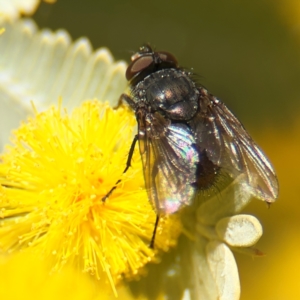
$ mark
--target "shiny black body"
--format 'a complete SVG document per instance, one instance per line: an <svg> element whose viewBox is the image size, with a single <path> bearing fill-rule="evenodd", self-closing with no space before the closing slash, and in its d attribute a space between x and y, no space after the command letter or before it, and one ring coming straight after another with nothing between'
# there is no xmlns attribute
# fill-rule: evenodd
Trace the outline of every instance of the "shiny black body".
<svg viewBox="0 0 300 300"><path fill-rule="evenodd" d="M136 84L132 90L133 98L138 100L136 107L139 107L141 102L147 103L149 105L151 113L158 111L165 117L174 122L177 121L187 121L192 119L196 114L198 107L199 92L195 84L184 71L177 69L163 69L149 75L137 84Z"/></svg>

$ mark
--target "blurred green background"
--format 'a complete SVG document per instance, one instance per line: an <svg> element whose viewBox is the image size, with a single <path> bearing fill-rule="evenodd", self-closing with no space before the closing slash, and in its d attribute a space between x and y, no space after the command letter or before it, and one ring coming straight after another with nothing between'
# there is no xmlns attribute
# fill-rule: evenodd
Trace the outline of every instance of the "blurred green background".
<svg viewBox="0 0 300 300"><path fill-rule="evenodd" d="M265 0L239 1L235 0L219 1L215 0L167 1L133 1L59 0L53 5L42 3L34 17L40 28L48 27L53 30L65 28L75 40L83 35L89 38L94 48L105 46L109 48L116 59L129 60L130 55L143 43L149 42L159 50L167 50L175 54L182 66L193 69L197 73L202 84L227 104L239 118L273 163L278 174L280 185L280 198L269 210L263 202L253 201L246 211L259 217L264 227L264 235L256 246L267 255L261 259L235 254L239 267L242 289L242 300L262 299L267 300L300 299L300 215L299 208L300 182L300 115L300 0Z"/></svg>

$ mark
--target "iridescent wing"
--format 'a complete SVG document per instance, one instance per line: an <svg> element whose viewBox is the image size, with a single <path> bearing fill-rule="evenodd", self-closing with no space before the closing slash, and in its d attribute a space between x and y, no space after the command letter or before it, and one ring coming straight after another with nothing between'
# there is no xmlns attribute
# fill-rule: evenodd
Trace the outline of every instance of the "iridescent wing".
<svg viewBox="0 0 300 300"><path fill-rule="evenodd" d="M179 124L173 125L166 119L157 112L148 116L146 123L144 118L138 119L138 128L139 146L143 164L145 183L149 198L156 210L157 214L165 213L169 214L177 211L180 207L190 204L193 198L195 192L196 168L199 158L198 153L195 147L195 141L192 133L188 126L184 124Z"/></svg>
<svg viewBox="0 0 300 300"><path fill-rule="evenodd" d="M235 177L242 173L246 175L245 177L250 191L254 196L268 202L274 202L278 195L278 182L274 170L266 157L262 151L252 139L239 121L222 102L211 95L207 93L205 89L199 89L201 95L199 99L199 111L190 123L192 128L196 133L197 144L201 150L205 150L207 156L213 163L222 168L231 176Z"/></svg>

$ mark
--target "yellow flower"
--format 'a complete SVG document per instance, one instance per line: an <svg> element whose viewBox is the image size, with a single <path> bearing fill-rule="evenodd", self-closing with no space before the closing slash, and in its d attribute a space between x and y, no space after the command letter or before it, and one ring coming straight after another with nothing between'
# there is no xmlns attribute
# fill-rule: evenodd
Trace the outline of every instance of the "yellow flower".
<svg viewBox="0 0 300 300"><path fill-rule="evenodd" d="M12 146L8 146L1 158L0 173L1 192L0 203L1 220L0 225L0 250L9 253L22 249L33 251L39 255L42 254L54 271L58 271L65 265L72 265L95 276L102 283L107 282L113 287L122 278L131 278L137 275L145 264L155 259L154 254L160 249L167 251L174 243L179 231L180 224L166 219L161 222L155 242L155 251L149 248L156 216L148 200L145 190L139 153L135 151L131 168L122 176L132 139L135 121L131 113L125 108L114 110L98 101L88 101L83 104L70 115L60 109L52 108L31 118L16 131ZM109 197L104 202L103 198L121 177L121 182Z"/></svg>

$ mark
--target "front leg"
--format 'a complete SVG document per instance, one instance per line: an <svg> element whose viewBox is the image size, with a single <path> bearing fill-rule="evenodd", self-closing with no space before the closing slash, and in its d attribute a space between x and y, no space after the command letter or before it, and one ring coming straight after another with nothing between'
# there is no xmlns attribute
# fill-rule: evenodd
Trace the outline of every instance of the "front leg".
<svg viewBox="0 0 300 300"><path fill-rule="evenodd" d="M136 109L136 104L130 96L124 93L119 97L119 98L117 106L115 107L116 109L120 107L121 105L122 107L123 102L126 102L134 112Z"/></svg>

